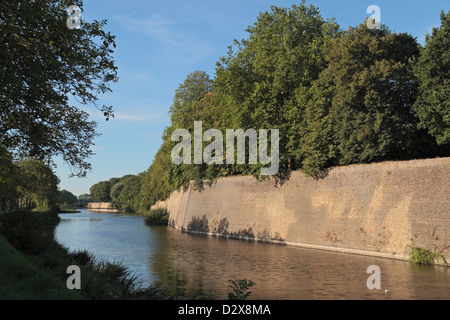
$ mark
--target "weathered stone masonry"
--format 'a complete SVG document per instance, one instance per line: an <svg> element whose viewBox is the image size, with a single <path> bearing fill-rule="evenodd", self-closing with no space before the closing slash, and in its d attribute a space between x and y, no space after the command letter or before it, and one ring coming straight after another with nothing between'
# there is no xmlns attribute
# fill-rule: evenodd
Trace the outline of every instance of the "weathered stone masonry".
<svg viewBox="0 0 450 320"><path fill-rule="evenodd" d="M290 179L278 187L273 180L261 182L250 176L220 178L212 187L207 186L201 191L196 191L191 187L185 191L174 191L167 200L157 203L154 207L166 207L170 214L170 225L184 231L263 241L322 249L403 259L409 259L411 245L432 249L444 250L445 257L450 261L450 157L399 162L388 162L366 165L357 165L333 168L321 179L310 178L299 172L292 172Z"/></svg>

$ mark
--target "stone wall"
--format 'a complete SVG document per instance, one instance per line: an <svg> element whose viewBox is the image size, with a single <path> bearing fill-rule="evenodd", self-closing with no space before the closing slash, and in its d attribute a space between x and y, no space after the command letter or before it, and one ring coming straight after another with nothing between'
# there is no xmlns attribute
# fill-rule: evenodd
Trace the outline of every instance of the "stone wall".
<svg viewBox="0 0 450 320"><path fill-rule="evenodd" d="M400 162L388 162L366 165L357 165L333 168L317 180L296 170L284 184L277 186L273 180L262 182L248 176L220 178L211 187L207 186L201 191L196 191L191 187L187 190L174 191L168 199L157 203L154 207L164 207L170 212L170 225L183 231L263 241L322 249L403 259L409 259L411 245L444 251L446 258L450 261L450 157Z"/></svg>
<svg viewBox="0 0 450 320"><path fill-rule="evenodd" d="M112 203L108 202L89 202L88 205L87 209L91 211L104 212L106 212L115 213L119 210L112 208Z"/></svg>

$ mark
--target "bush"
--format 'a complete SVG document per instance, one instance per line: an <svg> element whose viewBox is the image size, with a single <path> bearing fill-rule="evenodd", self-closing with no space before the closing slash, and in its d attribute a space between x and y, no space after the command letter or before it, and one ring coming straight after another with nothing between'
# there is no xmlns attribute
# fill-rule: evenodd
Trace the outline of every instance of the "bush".
<svg viewBox="0 0 450 320"><path fill-rule="evenodd" d="M4 213L0 215L0 231L14 247L28 254L38 254L46 250L53 238L53 236L48 227L56 225L58 222L58 217L48 213L18 211L14 212Z"/></svg>
<svg viewBox="0 0 450 320"><path fill-rule="evenodd" d="M160 208L158 209L154 209L145 214L145 216L144 220L147 225L167 225L169 220L169 214L166 209L162 209Z"/></svg>
<svg viewBox="0 0 450 320"><path fill-rule="evenodd" d="M447 262L445 258L442 253L438 252L434 252L430 250L422 248L416 246L412 246L411 248L412 250L410 260L420 265L431 265L440 260L445 264L443 265L447 265Z"/></svg>

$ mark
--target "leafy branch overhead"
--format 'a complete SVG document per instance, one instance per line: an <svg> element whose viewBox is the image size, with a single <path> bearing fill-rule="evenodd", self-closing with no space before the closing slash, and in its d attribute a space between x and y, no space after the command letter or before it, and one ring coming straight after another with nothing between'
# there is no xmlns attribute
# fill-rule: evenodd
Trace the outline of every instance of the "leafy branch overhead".
<svg viewBox="0 0 450 320"><path fill-rule="evenodd" d="M82 105L93 105L103 112L107 120L113 116L113 108L108 106L97 107L98 95L111 91L110 83L117 81L117 68L112 57L116 37L103 30L107 21L83 22L80 29L69 29L66 24L68 17L66 10L71 5L82 7L82 1L76 0L30 1L11 0L0 3L0 106L0 143L17 157L26 156L47 159L55 155L61 156L70 167L74 169L74 174L84 176L91 167L86 160L92 153L93 140L97 135L95 122L90 120L87 112L73 105L74 101Z"/></svg>

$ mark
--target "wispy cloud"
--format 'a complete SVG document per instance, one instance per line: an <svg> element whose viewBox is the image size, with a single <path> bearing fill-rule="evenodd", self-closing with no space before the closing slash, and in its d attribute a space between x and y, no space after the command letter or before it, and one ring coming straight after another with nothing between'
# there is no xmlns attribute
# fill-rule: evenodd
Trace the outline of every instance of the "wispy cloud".
<svg viewBox="0 0 450 320"><path fill-rule="evenodd" d="M178 55L181 53L186 58L185 62L193 63L203 58L208 56L214 52L214 47L206 40L197 38L193 34L186 31L186 26L181 24L181 22L173 20L164 16L155 13L144 19L133 17L130 15L119 15L112 18L116 20L126 28L131 31L139 33L149 37L155 41L159 42L164 46L169 48Z"/></svg>
<svg viewBox="0 0 450 320"><path fill-rule="evenodd" d="M156 14L152 14L149 18L145 19L136 18L129 15L121 15L112 17L117 20L130 31L137 32L147 35L157 40L167 43L171 44L175 44L172 33L169 29L169 26L175 24L175 22L160 15Z"/></svg>

